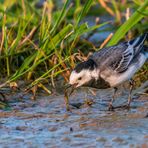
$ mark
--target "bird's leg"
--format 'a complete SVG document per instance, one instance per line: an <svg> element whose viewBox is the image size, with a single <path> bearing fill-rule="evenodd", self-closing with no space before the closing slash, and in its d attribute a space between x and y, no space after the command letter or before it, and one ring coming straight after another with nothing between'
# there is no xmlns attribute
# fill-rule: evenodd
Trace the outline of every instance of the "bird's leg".
<svg viewBox="0 0 148 148"><path fill-rule="evenodd" d="M114 90L112 98L110 102L109 101L109 105L108 109L109 111L113 111L114 108L113 105L112 105L116 95L117 89L118 91L117 87L114 87Z"/></svg>
<svg viewBox="0 0 148 148"><path fill-rule="evenodd" d="M132 100L131 94L135 83L134 80L131 80L129 81L130 85L130 89L128 97L128 100L127 107L130 108L130 104Z"/></svg>

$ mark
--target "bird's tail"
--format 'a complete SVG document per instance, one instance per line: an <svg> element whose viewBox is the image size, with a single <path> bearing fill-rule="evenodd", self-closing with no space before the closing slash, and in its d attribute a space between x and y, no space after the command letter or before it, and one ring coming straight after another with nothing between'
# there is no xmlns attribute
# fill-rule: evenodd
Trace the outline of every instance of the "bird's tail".
<svg viewBox="0 0 148 148"><path fill-rule="evenodd" d="M147 58L147 63L148 61L148 46L144 45L142 51Z"/></svg>
<svg viewBox="0 0 148 148"><path fill-rule="evenodd" d="M144 44L145 40L148 40L148 33L146 33L134 39L129 41L128 43L131 47L132 45L132 47L134 50L135 54L139 53L142 49Z"/></svg>

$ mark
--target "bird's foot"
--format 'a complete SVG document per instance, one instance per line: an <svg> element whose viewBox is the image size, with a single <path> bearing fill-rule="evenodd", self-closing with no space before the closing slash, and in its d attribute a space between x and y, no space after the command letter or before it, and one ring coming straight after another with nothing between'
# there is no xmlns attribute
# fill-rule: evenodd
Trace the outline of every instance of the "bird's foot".
<svg viewBox="0 0 148 148"><path fill-rule="evenodd" d="M127 105L123 105L115 107L113 108L115 109L120 109L120 108L129 110L130 108L130 104L125 104Z"/></svg>
<svg viewBox="0 0 148 148"><path fill-rule="evenodd" d="M114 111L114 108L112 104L109 104L108 109L108 111Z"/></svg>
<svg viewBox="0 0 148 148"><path fill-rule="evenodd" d="M130 104L127 104L123 106L123 108L129 110L130 108Z"/></svg>

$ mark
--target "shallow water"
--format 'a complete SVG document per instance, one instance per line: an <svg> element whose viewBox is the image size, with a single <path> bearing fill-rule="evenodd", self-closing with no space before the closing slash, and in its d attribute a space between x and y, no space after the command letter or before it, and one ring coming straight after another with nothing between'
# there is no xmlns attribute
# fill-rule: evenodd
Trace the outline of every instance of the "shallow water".
<svg viewBox="0 0 148 148"><path fill-rule="evenodd" d="M38 95L36 101L30 100L30 95L26 95L23 99L20 99L19 95L10 95L6 97L11 101L10 105L12 110L6 111L0 110L0 147L43 147L56 148L61 147L65 148L72 147L84 148L107 147L148 147L148 97L142 96L133 100L130 110L122 109L117 109L112 112L107 110L107 104L110 98L111 98L112 90L98 90L95 97L90 94L86 96L85 90L81 90L78 92L76 91L70 98L70 103L75 104L79 103L84 104L84 99L94 100L92 106L82 105L79 109L71 106L71 111L66 111L64 102L63 95L58 95L46 96L43 94ZM127 94L124 92L119 91L117 96L118 98L115 103L114 106L120 105L126 102Z"/></svg>

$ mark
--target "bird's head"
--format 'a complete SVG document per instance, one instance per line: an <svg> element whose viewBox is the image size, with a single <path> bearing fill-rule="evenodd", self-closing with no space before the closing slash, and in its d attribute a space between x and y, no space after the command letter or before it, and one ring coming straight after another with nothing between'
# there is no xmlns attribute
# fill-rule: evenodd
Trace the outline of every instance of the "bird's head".
<svg viewBox="0 0 148 148"><path fill-rule="evenodd" d="M95 78L96 80L98 76L97 71L97 64L91 59L90 59L86 61L78 64L71 73L69 81L69 84L75 86L76 88L82 86L86 85L90 81Z"/></svg>

